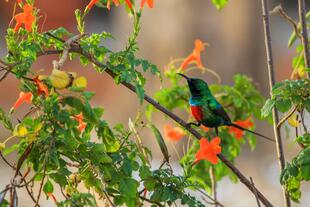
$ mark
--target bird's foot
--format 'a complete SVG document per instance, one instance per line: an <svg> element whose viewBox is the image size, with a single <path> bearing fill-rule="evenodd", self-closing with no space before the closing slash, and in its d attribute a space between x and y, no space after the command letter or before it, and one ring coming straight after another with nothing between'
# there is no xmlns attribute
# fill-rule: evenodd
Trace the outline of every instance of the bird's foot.
<svg viewBox="0 0 310 207"><path fill-rule="evenodd" d="M193 125L197 127L199 127L201 125L198 121L197 123L193 122L190 122L186 124L188 126L186 127L190 127L189 128Z"/></svg>

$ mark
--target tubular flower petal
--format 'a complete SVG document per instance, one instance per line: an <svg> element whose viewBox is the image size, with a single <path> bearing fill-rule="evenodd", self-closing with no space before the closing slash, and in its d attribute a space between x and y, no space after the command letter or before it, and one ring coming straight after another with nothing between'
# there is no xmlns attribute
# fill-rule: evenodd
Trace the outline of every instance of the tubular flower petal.
<svg viewBox="0 0 310 207"><path fill-rule="evenodd" d="M236 124L242 127L247 129L252 127L254 126L253 122L252 122L250 117L245 120L244 121L240 120L235 121L234 124ZM229 133L233 133L238 141L239 140L240 140L244 134L244 131L239 129L232 126L230 126L229 129Z"/></svg>
<svg viewBox="0 0 310 207"><path fill-rule="evenodd" d="M125 0L126 3L130 10L131 8L132 10L133 6L130 0Z"/></svg>
<svg viewBox="0 0 310 207"><path fill-rule="evenodd" d="M203 131L204 129L204 133L205 132L211 131L209 130L211 129L205 126L201 125L200 127Z"/></svg>
<svg viewBox="0 0 310 207"><path fill-rule="evenodd" d="M31 102L33 95L31 92L20 92L19 97L15 103L11 110L14 110L19 107L22 103L26 103L31 104Z"/></svg>
<svg viewBox="0 0 310 207"><path fill-rule="evenodd" d="M147 3L147 4L149 8L153 8L154 7L154 3L153 0L142 0L140 6L141 10L143 8L145 3Z"/></svg>
<svg viewBox="0 0 310 207"><path fill-rule="evenodd" d="M89 11L95 4L99 2L99 0L91 0L87 6L86 5L86 10Z"/></svg>
<svg viewBox="0 0 310 207"><path fill-rule="evenodd" d="M112 0L115 5L115 6L119 6L120 3L119 0Z"/></svg>
<svg viewBox="0 0 310 207"><path fill-rule="evenodd" d="M221 141L220 137L214 137L210 142L205 138L204 137L200 139L200 148L197 152L196 155L196 159L195 163L196 163L201 160L206 160L212 163L213 164L217 164L218 160L218 159L217 155L221 153L221 149L220 145L219 145Z"/></svg>
<svg viewBox="0 0 310 207"><path fill-rule="evenodd" d="M181 65L181 69L183 70L187 69L186 68L190 63L195 61L197 63L198 67L201 67L202 65L201 56L200 58L200 53L205 49L204 45L202 41L197 39L196 41L195 39L195 47L192 53L186 57Z"/></svg>
<svg viewBox="0 0 310 207"><path fill-rule="evenodd" d="M33 81L34 81L36 86L37 86L38 94L40 95L45 94L46 98L47 97L49 93L48 88L41 80L40 81L38 77L34 78Z"/></svg>
<svg viewBox="0 0 310 207"><path fill-rule="evenodd" d="M14 20L15 18L16 24L14 30L16 32L18 31L20 27L24 24L27 31L31 32L33 23L35 20L35 16L33 14L33 6L29 5L30 4L25 4L23 8L23 13L18 13L20 14L15 15Z"/></svg>
<svg viewBox="0 0 310 207"><path fill-rule="evenodd" d="M83 118L84 120L83 115L82 113L79 114L74 116L73 118L79 123L78 129L81 133L86 127L86 125L84 121L83 123Z"/></svg>
<svg viewBox="0 0 310 207"><path fill-rule="evenodd" d="M112 0L115 5L115 6L119 6L120 3L119 0ZM107 9L110 10L111 0L108 0L107 3Z"/></svg>
<svg viewBox="0 0 310 207"><path fill-rule="evenodd" d="M173 127L172 125L168 124L167 123L164 127L164 132L166 137L171 141L179 141L181 138L185 136L185 132L179 127Z"/></svg>
<svg viewBox="0 0 310 207"><path fill-rule="evenodd" d="M54 202L54 203L58 203L56 198L53 193L49 193L51 192L47 193L47 196L51 198Z"/></svg>

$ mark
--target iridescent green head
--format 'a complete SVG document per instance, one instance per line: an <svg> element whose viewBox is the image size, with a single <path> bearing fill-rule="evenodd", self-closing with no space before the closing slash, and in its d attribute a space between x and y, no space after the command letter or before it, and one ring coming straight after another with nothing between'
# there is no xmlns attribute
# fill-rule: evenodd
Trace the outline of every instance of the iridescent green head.
<svg viewBox="0 0 310 207"><path fill-rule="evenodd" d="M206 95L211 92L210 91L208 85L204 80L196 78L191 78L184 75L185 74L178 73L178 75L179 75L186 79L190 90L190 92L192 96L197 96Z"/></svg>

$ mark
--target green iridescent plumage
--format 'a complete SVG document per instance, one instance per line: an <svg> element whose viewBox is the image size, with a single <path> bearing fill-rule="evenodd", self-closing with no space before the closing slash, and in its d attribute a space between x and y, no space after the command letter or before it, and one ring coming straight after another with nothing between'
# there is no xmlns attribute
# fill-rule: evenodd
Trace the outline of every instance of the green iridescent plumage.
<svg viewBox="0 0 310 207"><path fill-rule="evenodd" d="M215 98L212 94L206 82L200 79L196 78L190 78L182 74L178 74L186 79L190 90L191 95L189 102L191 109L192 114L198 123L189 123L190 125L193 124L197 126L201 124L207 127L211 128L215 128L217 135L218 133L218 127L223 126L232 126L237 128L257 135L269 140L274 141L274 140L256 132L247 129L233 123L226 112L222 106Z"/></svg>

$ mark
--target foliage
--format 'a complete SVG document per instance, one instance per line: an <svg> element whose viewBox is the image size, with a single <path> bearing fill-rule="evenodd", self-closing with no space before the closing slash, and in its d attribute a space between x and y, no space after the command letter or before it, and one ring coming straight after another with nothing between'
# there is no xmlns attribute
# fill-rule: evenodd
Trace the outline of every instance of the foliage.
<svg viewBox="0 0 310 207"><path fill-rule="evenodd" d="M291 127L294 127L297 134L296 141L302 149L285 167L281 173L280 180L281 184L284 185L289 194L291 199L295 202L299 202L301 197L301 189L300 191L301 181L310 181L309 143L309 134L305 122L305 114L310 112L310 90L309 69L305 66L304 53L304 49L302 44L298 44L296 47L297 56L292 59L292 69L291 79L278 82L273 86L271 98L267 100L261 111L263 117L269 116L274 108L283 113L287 113L283 120L288 123ZM297 36L296 31L293 31L288 41L288 47L292 47L299 37ZM308 12L306 16L306 20L309 24L310 18L310 12ZM301 28L301 25L299 22L296 27L300 32ZM303 130L297 130L302 126Z"/></svg>
<svg viewBox="0 0 310 207"><path fill-rule="evenodd" d="M217 9L219 10L225 7L228 2L228 0L212 0L212 2Z"/></svg>
<svg viewBox="0 0 310 207"><path fill-rule="evenodd" d="M108 73L113 79L115 84L122 84L136 93L141 104L150 98L145 95L146 74L150 73L163 81L161 72L153 63L137 55L139 50L137 40L141 27L141 22L144 6L153 8L153 0L142 0L139 7L136 0L90 0L84 10L76 9L75 14L78 34L74 35L65 28L60 27L43 33L40 28L40 9L35 7L35 0L16 0L17 14L12 18L15 23L15 28L8 28L5 38L8 53L0 59L0 71L4 73L0 82L10 73L19 80L20 95L9 113L0 108L0 122L11 136L0 142L1 157L16 173L0 194L0 206L17 206L18 196L17 188L25 188L36 206L40 206L41 192L58 206L88 206L93 207L98 206L98 200L108 205L133 207L142 206L148 203L152 206L171 206L180 203L191 207L205 206L199 199L191 195L191 190L199 191L203 195L207 195L204 191L211 192L213 184L227 176L234 182L238 181L236 175L227 167L227 163L217 161L224 155L231 163L240 155L243 145L247 143L253 151L256 145L256 139L253 134L229 127L220 127L218 138L210 128L196 128L204 137L199 141L194 139L180 126L165 125L165 137L152 122L156 104L146 106L147 123L143 122L142 114L138 113L133 121L130 117L128 125L122 124L111 126L104 117L104 108L92 106L91 102L96 93L87 91L87 79L63 67L66 61L79 60L82 66L92 65L97 74ZM310 69L304 66L303 48L300 44L296 49L297 55L293 61L292 80L281 81L274 86L271 97L262 108L265 99L257 89L251 78L236 73L233 78L233 86L220 84L220 76L214 71L203 66L201 56L207 44L196 39L194 51L183 59L183 63L178 67L175 60L170 63L164 73L164 79L171 84L155 93L154 98L166 109L186 116L189 112L188 102L189 98L188 86L183 84L178 73L186 73L198 68L201 76L212 74L218 79L218 83L209 85L212 93L229 114L234 123L241 123L252 130L254 118L261 119L270 115L274 107L284 113L292 112L288 118L294 121L297 128L302 122L303 132L295 140L302 148L298 155L291 161L281 173L280 181L286 188L293 200L298 202L301 196L300 182L310 180L309 155L310 137L304 122L304 111L310 111L310 84L306 74ZM127 13L133 20L132 33L123 49L115 52L107 46L107 40L118 41L108 32L94 33L86 29L85 21L94 6L110 10L111 6L124 6ZM188 138L186 149L179 161L183 173L176 175L169 162L170 156L165 138L169 141L178 141L186 137ZM151 164L152 152L143 145L140 133L146 129L154 134L144 136L143 139L155 139L164 157L162 164L156 168ZM52 54L60 55L53 62L53 68L36 71L31 67L37 62L38 57ZM23 103L30 107L22 118L16 119L15 113ZM229 0L211 0L219 11L227 4ZM18 158L13 165L6 160L6 156L14 152L18 154ZM288 46L293 45L298 35L292 33ZM34 194L34 184L39 186L39 194ZM17 144L11 145L7 144L10 139L15 139ZM61 198L55 196L58 191L63 192ZM186 68L192 64L196 64L197 68ZM193 121L188 116L187 121Z"/></svg>

